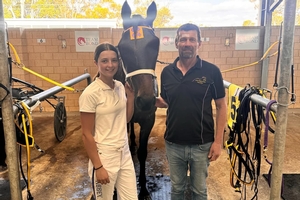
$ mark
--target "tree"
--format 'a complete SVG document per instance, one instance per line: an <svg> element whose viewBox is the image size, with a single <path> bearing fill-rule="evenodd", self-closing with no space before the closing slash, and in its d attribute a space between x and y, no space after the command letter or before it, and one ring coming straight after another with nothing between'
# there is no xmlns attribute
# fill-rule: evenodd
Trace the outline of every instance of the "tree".
<svg viewBox="0 0 300 200"><path fill-rule="evenodd" d="M75 18L77 14L83 12L85 6L87 6L89 1L87 0L20 0L22 1L14 0L3 0L4 17L7 18Z"/></svg>
<svg viewBox="0 0 300 200"><path fill-rule="evenodd" d="M250 20L247 20L243 22L243 26L255 26L255 23Z"/></svg>
<svg viewBox="0 0 300 200"><path fill-rule="evenodd" d="M113 0L102 0L98 1L94 0L19 0L3 0L4 18L76 18L99 19L117 19L118 23L117 25L121 27L121 6L123 5L118 4ZM170 11L168 7L162 7L160 8L157 4L158 12L156 20L154 22L154 27L163 27L170 22L173 18ZM148 0L144 1L140 0L134 0L134 6L137 9L132 12L146 15L146 10L150 4L152 0Z"/></svg>
<svg viewBox="0 0 300 200"><path fill-rule="evenodd" d="M284 0L283 1L273 12L272 15L272 25L279 25L283 22L284 18ZM299 0L297 5L296 12L296 18L295 25L300 25L300 5ZM258 10L259 6L259 0L248 0L253 3L254 3L256 9L257 8Z"/></svg>
<svg viewBox="0 0 300 200"><path fill-rule="evenodd" d="M158 10L157 11L157 16L154 22L153 26L158 28L161 27L166 27L166 26L173 18L169 8L165 7L165 6L160 8L159 4L157 3L156 2ZM151 4L152 0L134 0L134 7L136 7L136 9L131 13L137 14L141 14L144 18L146 15L146 11L149 5Z"/></svg>

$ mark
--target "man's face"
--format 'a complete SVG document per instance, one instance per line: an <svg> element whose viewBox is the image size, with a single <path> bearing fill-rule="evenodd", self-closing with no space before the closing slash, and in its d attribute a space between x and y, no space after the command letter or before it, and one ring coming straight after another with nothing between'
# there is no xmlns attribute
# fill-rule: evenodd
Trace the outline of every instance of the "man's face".
<svg viewBox="0 0 300 200"><path fill-rule="evenodd" d="M189 58L196 57L198 49L199 48L201 44L199 40L198 42L197 35L197 31L193 30L189 31L180 31L179 34L178 40L176 44L176 48L178 49L180 58L184 58L189 59Z"/></svg>

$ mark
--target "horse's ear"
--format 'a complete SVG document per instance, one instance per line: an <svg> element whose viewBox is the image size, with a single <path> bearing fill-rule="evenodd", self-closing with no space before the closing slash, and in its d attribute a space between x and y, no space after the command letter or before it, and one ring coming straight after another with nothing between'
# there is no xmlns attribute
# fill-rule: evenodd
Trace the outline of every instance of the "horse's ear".
<svg viewBox="0 0 300 200"><path fill-rule="evenodd" d="M147 17L146 19L150 26L153 27L153 22L155 19L157 15L157 7L155 2L153 1L149 6L147 10Z"/></svg>
<svg viewBox="0 0 300 200"><path fill-rule="evenodd" d="M125 23L127 23L131 16L131 9L127 1L126 0L123 4L121 12L121 16L123 20L123 26L124 28L128 25Z"/></svg>

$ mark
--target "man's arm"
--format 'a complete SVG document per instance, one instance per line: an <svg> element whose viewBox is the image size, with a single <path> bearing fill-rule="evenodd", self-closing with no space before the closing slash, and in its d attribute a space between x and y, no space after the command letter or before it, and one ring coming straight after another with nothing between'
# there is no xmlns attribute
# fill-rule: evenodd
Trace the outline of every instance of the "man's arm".
<svg viewBox="0 0 300 200"><path fill-rule="evenodd" d="M156 100L155 106L161 108L167 108L168 106L168 105L164 100L162 97L157 97Z"/></svg>
<svg viewBox="0 0 300 200"><path fill-rule="evenodd" d="M208 157L209 157L210 161L214 161L219 157L221 153L221 149L223 144L223 140L224 130L226 123L226 114L227 108L225 98L226 97L218 99L215 100L216 110L216 129L215 138L210 150Z"/></svg>

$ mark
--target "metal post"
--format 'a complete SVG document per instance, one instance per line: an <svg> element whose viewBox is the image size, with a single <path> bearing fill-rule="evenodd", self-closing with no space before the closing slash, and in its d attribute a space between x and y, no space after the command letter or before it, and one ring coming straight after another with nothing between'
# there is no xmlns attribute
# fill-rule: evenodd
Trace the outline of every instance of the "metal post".
<svg viewBox="0 0 300 200"><path fill-rule="evenodd" d="M267 8L266 3L267 3L266 0L259 0L259 10L258 19L257 21L259 26L265 26L266 14L267 11L266 6Z"/></svg>
<svg viewBox="0 0 300 200"><path fill-rule="evenodd" d="M250 97L251 101L252 101L260 105L261 106L266 107L270 101L270 100L261 96L257 94L252 94ZM270 108L270 110L274 111L276 114L277 110L277 104L272 104ZM227 81L223 80L224 87L228 89L229 87L232 83L231 83Z"/></svg>
<svg viewBox="0 0 300 200"><path fill-rule="evenodd" d="M267 51L270 45L271 26L272 18L272 12L269 12L269 9L270 5L275 1L273 0L266 0L267 2L265 6L265 10L266 9L264 13L265 13L264 34L264 40L263 53ZM267 58L262 61L261 81L261 88L267 88L268 80L269 63L269 59Z"/></svg>
<svg viewBox="0 0 300 200"><path fill-rule="evenodd" d="M6 149L9 178L10 185L11 199L16 200L21 200L22 196L20 184L20 178L18 160L17 146L16 135L12 103L12 98L9 94L2 103L2 114L4 131L5 143L5 149ZM8 64L8 54L6 42L6 35L3 11L3 7L2 0L0 0L0 79L1 83L11 91L9 79Z"/></svg>
<svg viewBox="0 0 300 200"><path fill-rule="evenodd" d="M295 26L296 4L296 0L285 0L284 17L283 27L282 50L280 62L280 74L278 92L278 99L277 112L276 116L277 118L275 131L274 144L273 159L272 170L271 187L270 200L281 200L282 171L284 157L285 145L286 138L287 116L287 112L289 101L289 93L290 77L293 53L294 36Z"/></svg>

